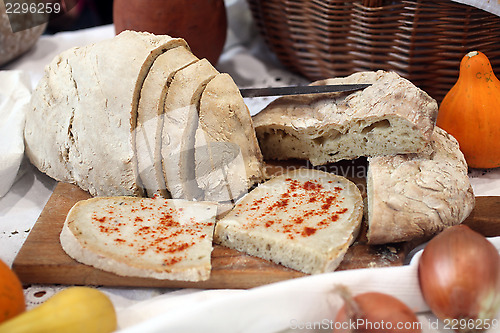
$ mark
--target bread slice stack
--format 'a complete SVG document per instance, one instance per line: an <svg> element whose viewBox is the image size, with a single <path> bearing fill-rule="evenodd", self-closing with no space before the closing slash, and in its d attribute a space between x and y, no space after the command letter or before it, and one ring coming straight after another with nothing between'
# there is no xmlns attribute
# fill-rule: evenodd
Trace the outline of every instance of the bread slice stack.
<svg viewBox="0 0 500 333"><path fill-rule="evenodd" d="M363 212L363 202L361 194L356 185L345 178L317 170L304 168L292 171L276 177L262 184L241 199L232 211L217 223L214 238L217 243L309 274L316 274L335 270L342 260L347 250L357 236L361 223Z"/></svg>
<svg viewBox="0 0 500 333"><path fill-rule="evenodd" d="M143 187L149 196L153 196L157 194L167 198L169 194L166 188L165 178L163 173L161 153L164 106L169 86L176 72L198 60L186 46L180 46L168 50L157 58L154 62L147 75L142 88L139 102L137 127L135 131L136 143L136 151L140 178Z"/></svg>
<svg viewBox="0 0 500 333"><path fill-rule="evenodd" d="M195 135L198 125L199 99L207 83L219 73L207 60L203 59L178 71L173 78L165 101L164 112L163 136L166 144L162 145L161 154L165 159L163 169L167 186L173 198L185 198L190 200L203 198L203 194L196 181L194 162L194 151Z"/></svg>
<svg viewBox="0 0 500 333"><path fill-rule="evenodd" d="M206 60L195 57L183 39L126 31L112 39L83 47L71 49L56 57L46 69L44 76L33 93L31 107L26 116L25 137L27 155L35 166L57 180L76 184L94 196L160 196L194 200L211 200L218 195L218 188L231 188L230 194L217 199L232 201L245 194L250 187L263 179L262 158L249 112L238 90L229 76L220 73ZM216 189L207 187L206 178L214 182ZM232 146L232 158L228 159L225 150ZM207 86L211 87L205 95L206 103L201 101ZM196 170L195 160L202 167ZM203 141L197 143L196 137ZM239 184L226 183L235 181Z"/></svg>
<svg viewBox="0 0 500 333"><path fill-rule="evenodd" d="M79 262L123 276L148 277L160 279L191 281L201 281L209 279L211 268L212 239L218 204L205 202L193 202L177 199L125 197L116 196L94 198L78 202L69 212L60 235L60 242L65 252Z"/></svg>

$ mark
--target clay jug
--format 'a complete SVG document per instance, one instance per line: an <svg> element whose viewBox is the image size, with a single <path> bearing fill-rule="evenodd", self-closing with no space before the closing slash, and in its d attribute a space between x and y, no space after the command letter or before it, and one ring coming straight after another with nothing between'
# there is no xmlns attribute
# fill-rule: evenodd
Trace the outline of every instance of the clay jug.
<svg viewBox="0 0 500 333"><path fill-rule="evenodd" d="M221 53L226 39L227 27L227 20L224 0L114 0L113 17L115 28L117 34L124 30L146 31L156 34L166 34L171 36L184 38L188 43L193 53L199 58L206 58L215 66Z"/></svg>

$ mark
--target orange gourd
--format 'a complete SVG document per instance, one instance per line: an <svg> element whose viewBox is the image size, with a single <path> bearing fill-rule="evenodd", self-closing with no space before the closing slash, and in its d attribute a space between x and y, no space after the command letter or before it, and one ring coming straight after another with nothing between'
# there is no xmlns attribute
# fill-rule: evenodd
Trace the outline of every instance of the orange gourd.
<svg viewBox="0 0 500 333"><path fill-rule="evenodd" d="M486 55L478 51L471 51L464 56L460 64L459 78L456 83L446 95L440 105L437 120L437 125L445 130L456 138L469 166L473 168L495 168L500 166L500 82L493 72L490 62Z"/></svg>
<svg viewBox="0 0 500 333"><path fill-rule="evenodd" d="M0 323L16 316L25 311L26 308L23 290L21 283L14 272L9 267L9 266L0 259Z"/></svg>

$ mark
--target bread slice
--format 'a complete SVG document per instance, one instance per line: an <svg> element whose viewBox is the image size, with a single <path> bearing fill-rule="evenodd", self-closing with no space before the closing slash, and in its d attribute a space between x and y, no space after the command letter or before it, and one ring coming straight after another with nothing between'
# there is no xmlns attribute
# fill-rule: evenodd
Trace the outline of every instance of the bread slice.
<svg viewBox="0 0 500 333"><path fill-rule="evenodd" d="M163 172L168 189L172 197L190 200L202 198L202 193L195 180L194 154L195 134L198 124L198 113L199 101L206 84L219 73L206 59L202 59L176 72L169 87L168 93L165 99L164 110L161 151Z"/></svg>
<svg viewBox="0 0 500 333"><path fill-rule="evenodd" d="M467 174L468 168L463 155L459 149L458 142L449 134L440 128L435 127L431 143L423 153L391 156L370 157L367 178L368 216L368 230L367 235L369 243L378 244L407 241L433 235L447 227L462 223L471 212L475 203L474 193Z"/></svg>
<svg viewBox="0 0 500 333"><path fill-rule="evenodd" d="M135 128L140 90L148 72L155 59L162 53L173 47L186 45L183 39L129 31L126 31L111 39L82 47L71 48L54 59L47 69L32 97L31 107L26 116L25 137L27 154L33 164L53 178L74 183L94 195L140 195L142 186L139 179L135 149L135 136L132 132Z"/></svg>
<svg viewBox="0 0 500 333"><path fill-rule="evenodd" d="M136 151L140 178L144 188L144 192L151 198L155 195L159 195L166 198L170 196L166 189L166 185L161 166L161 140L163 121L164 104L170 82L177 71L198 60L186 46L180 46L169 50L159 56L154 62L148 73L141 90L138 108L137 121L137 126L135 134L136 138Z"/></svg>
<svg viewBox="0 0 500 333"><path fill-rule="evenodd" d="M99 197L78 202L69 212L60 235L60 242L65 252L74 259L82 263L123 276L130 276L189 281L201 281L209 278L211 269L212 238L217 210L217 204L202 202L189 202L182 200L156 198L116 197Z"/></svg>
<svg viewBox="0 0 500 333"><path fill-rule="evenodd" d="M276 177L262 184L245 196L236 204L235 208L216 224L214 240L220 244L306 273L313 274L332 271L339 265L349 247L355 239L359 230L363 213L363 203L360 191L355 184L345 178L321 171L310 169L299 169Z"/></svg>
<svg viewBox="0 0 500 333"><path fill-rule="evenodd" d="M201 96L199 111L199 122L196 135L195 150L195 173L197 184L203 192L204 201L235 201L244 194L256 183L262 181L264 177L262 156L257 140L250 113L233 79L227 73L221 73L216 76L208 83Z"/></svg>
<svg viewBox="0 0 500 333"><path fill-rule="evenodd" d="M281 97L270 104L253 118L259 143L265 159L307 159L314 165L320 165L345 159L354 159L361 156L373 156L421 152L430 140L438 110L437 102L409 81L392 72L378 71L376 72L360 72L344 78L335 78L317 82L314 84L341 84L372 83L370 87L351 93L338 93L292 96Z"/></svg>

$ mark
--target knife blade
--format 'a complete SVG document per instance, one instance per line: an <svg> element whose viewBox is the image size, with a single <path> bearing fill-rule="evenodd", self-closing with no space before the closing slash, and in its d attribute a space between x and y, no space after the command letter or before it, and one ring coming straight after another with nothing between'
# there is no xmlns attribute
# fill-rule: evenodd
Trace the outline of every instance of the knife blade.
<svg viewBox="0 0 500 333"><path fill-rule="evenodd" d="M346 92L360 90L368 87L372 84L338 84L334 85L329 85L307 86L289 86L277 87L255 88L244 88L240 89L240 93L244 98L255 97L280 96L287 95L316 94L321 93L342 92Z"/></svg>

